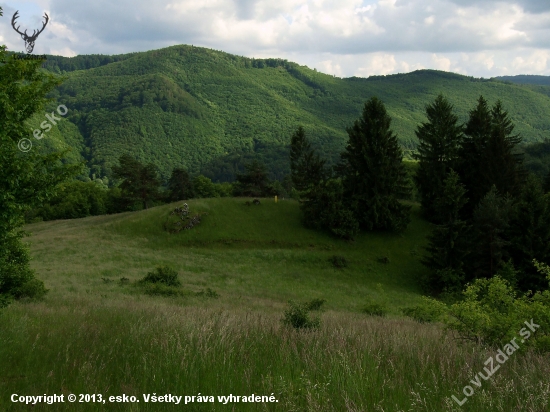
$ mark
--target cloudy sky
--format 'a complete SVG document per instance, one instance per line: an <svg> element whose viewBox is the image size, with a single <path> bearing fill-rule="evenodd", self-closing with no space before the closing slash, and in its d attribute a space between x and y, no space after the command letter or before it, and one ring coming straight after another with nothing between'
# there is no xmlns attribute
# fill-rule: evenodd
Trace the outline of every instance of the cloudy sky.
<svg viewBox="0 0 550 412"><path fill-rule="evenodd" d="M88 1L66 0L12 0L0 2L5 14L0 20L0 43L15 51L24 51L23 42L10 24L12 14L19 9L19 24L30 31L41 26L41 17L45 11L50 15L50 23L37 41L34 53L73 56L79 54L115 54L156 49L178 44L191 44L251 57L281 57L341 77L403 73L423 68L437 69L486 78L499 75L530 74L550 75L550 0L232 0L98 0Z"/></svg>

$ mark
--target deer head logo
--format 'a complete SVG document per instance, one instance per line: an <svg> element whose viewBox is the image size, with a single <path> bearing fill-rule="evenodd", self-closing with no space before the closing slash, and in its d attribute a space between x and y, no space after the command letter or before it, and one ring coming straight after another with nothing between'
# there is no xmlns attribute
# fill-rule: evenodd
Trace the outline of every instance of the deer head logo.
<svg viewBox="0 0 550 412"><path fill-rule="evenodd" d="M18 11L16 11L12 18L11 24L14 29L17 33L21 35L21 37L25 42L26 49L28 54L32 53L34 48L35 42L39 34L43 31L47 24L49 20L49 16L45 12L45 22L43 23L43 27L39 30L34 30L32 35L30 37L27 33L27 30L24 32L19 31L19 25L16 29L15 24L18 17Z"/></svg>

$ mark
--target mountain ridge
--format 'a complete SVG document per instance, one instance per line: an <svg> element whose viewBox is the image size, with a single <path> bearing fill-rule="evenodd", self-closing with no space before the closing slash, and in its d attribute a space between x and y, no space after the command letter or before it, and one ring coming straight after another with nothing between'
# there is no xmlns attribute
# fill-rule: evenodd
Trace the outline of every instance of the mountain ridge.
<svg viewBox="0 0 550 412"><path fill-rule="evenodd" d="M435 70L425 70L382 76L338 78L283 59L254 59L194 46L179 45L162 49L114 56L86 55L73 57L49 56L43 67L47 70L67 76L67 80L52 94L54 105L65 104L70 110L64 130L44 141L44 150L72 146L74 158L82 157L87 161L90 175L105 176L122 153L128 153L143 161L156 163L165 178L173 167L185 167L192 173L203 172L216 180L230 180L242 167L243 159L257 156L267 163L273 177L282 178L288 171L288 144L291 134L299 125L303 125L316 148L332 163L336 162L347 138L346 130L360 115L364 102L375 94L384 102L393 121L392 125L406 151L414 149L416 142L414 131L419 123L425 121L424 109L439 93L443 93L454 105L461 121L465 121L469 112L481 94L493 105L500 98L526 141L536 142L550 137L550 87L506 83L497 79L481 79Z"/></svg>

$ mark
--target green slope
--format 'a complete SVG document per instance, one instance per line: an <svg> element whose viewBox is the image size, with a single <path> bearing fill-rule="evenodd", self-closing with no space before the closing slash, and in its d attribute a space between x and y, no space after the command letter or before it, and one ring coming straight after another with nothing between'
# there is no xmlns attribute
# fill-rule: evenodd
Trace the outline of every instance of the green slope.
<svg viewBox="0 0 550 412"><path fill-rule="evenodd" d="M93 173L106 176L120 154L129 153L144 161L154 161L166 177L174 166L187 167L193 174L205 169L215 176L220 163L237 171L242 165L242 154L256 153L268 163L273 176L280 178L289 171L286 150L291 134L299 124L303 125L316 146L325 157L335 162L346 141L345 129L359 116L364 102L375 94L384 101L393 120L393 126L405 148L414 149L416 125L425 120L423 108L442 92L453 102L460 117L463 121L481 93L492 104L498 99L502 101L526 141L538 141L550 136L550 97L545 88L510 84L495 80L476 79L455 74L429 70L396 75L341 79L280 59L255 60L208 49L181 45L154 51L117 56L79 56L71 59L49 56L46 69L69 76L54 94L57 104L64 104L71 110L66 118L77 126L68 136L69 145L86 158Z"/></svg>

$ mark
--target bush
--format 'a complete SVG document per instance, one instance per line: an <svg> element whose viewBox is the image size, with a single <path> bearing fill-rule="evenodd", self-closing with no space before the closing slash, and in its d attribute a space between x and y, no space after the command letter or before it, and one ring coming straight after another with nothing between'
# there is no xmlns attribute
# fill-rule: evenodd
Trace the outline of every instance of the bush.
<svg viewBox="0 0 550 412"><path fill-rule="evenodd" d="M461 339L474 341L489 346L496 346L517 336L520 330L526 326L525 322L532 321L541 327L536 329L529 339L525 339L525 345L534 347L542 351L550 349L550 290L528 294L518 297L509 282L498 276L489 279L477 279L463 291L464 300L452 305L450 312L451 317L446 320L447 328L456 332ZM534 261L534 265L540 273L546 275L550 285L550 268L546 265Z"/></svg>
<svg viewBox="0 0 550 412"><path fill-rule="evenodd" d="M388 314L388 310L385 304L379 303L367 303L362 309L361 311L366 314L372 316L377 316L384 317Z"/></svg>
<svg viewBox="0 0 550 412"><path fill-rule="evenodd" d="M148 273L144 278L139 281L141 283L160 283L169 286L177 287L181 285L181 283L178 278L178 273L172 268L168 266L160 266L162 267L157 267L155 271Z"/></svg>
<svg viewBox="0 0 550 412"><path fill-rule="evenodd" d="M6 306L13 299L29 298L30 299L40 299L46 294L48 290L44 288L43 282L34 278L34 272L30 267L29 263L30 259L28 247L21 242L22 233L11 233L0 241L0 307Z"/></svg>
<svg viewBox="0 0 550 412"><path fill-rule="evenodd" d="M289 308L285 311L284 316L282 320L283 324L293 327L297 329L314 329L320 327L320 319L316 318L310 319L309 314L309 310L306 304L300 304L290 301L289 304Z"/></svg>
<svg viewBox="0 0 550 412"><path fill-rule="evenodd" d="M443 303L435 299L423 296L420 304L413 307L403 308L402 311L405 315L412 318L418 322L422 323L426 323L435 322L441 319L441 318L447 311L447 306Z"/></svg>
<svg viewBox="0 0 550 412"><path fill-rule="evenodd" d="M42 299L46 295L49 290L45 288L43 281L36 279L32 279L25 283L18 288L14 291L13 296L17 299L21 299L25 298L33 300L38 300Z"/></svg>
<svg viewBox="0 0 550 412"><path fill-rule="evenodd" d="M335 255L330 258L329 259L329 260L335 268L341 269L347 267L348 265L348 263L345 257L336 255Z"/></svg>

